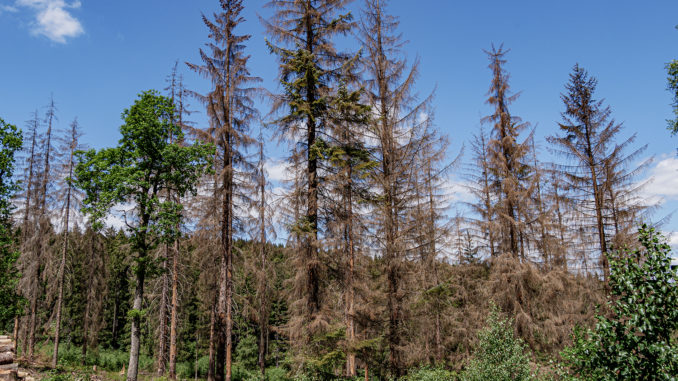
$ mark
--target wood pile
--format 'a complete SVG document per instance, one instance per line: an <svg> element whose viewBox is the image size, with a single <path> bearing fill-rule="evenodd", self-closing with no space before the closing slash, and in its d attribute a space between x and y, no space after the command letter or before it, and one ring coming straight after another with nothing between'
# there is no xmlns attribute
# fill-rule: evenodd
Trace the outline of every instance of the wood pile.
<svg viewBox="0 0 678 381"><path fill-rule="evenodd" d="M14 362L15 358L15 345L13 340L8 336L0 335L0 381L13 381L17 380L18 365Z"/></svg>

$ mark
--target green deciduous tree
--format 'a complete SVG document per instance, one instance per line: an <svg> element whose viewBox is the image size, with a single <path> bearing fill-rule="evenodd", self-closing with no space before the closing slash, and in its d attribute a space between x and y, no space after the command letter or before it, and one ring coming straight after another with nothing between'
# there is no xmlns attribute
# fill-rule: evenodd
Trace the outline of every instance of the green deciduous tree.
<svg viewBox="0 0 678 381"><path fill-rule="evenodd" d="M599 316L595 329L585 332L576 328L574 336L574 345L563 353L565 364L569 366L568 373L576 379L595 380L673 380L678 372L678 352L671 339L678 327L678 290L676 286L676 273L671 267L670 248L663 237L652 228L644 225L639 229L640 248L613 253L610 259L611 271L609 281L611 291L608 297L608 306L611 312L608 316Z"/></svg>
<svg viewBox="0 0 678 381"><path fill-rule="evenodd" d="M17 287L19 276L15 263L19 255L16 245L16 237L13 231L10 218L11 206L10 199L16 187L13 177L15 161L15 152L22 148L22 134L15 126L7 123L0 118L0 332L9 324L19 312L21 299L17 293Z"/></svg>
<svg viewBox="0 0 678 381"><path fill-rule="evenodd" d="M196 182L209 168L208 159L212 154L210 146L198 143L191 145L179 144L183 137L180 127L170 121L175 112L171 100L151 90L143 92L131 108L124 111L122 117L125 123L119 128L122 136L117 147L78 153L78 164L75 171L78 184L86 193L85 210L93 219L96 226L101 224L103 219L115 205L126 204L134 207L125 217L131 248L135 255L136 287L130 316L132 321L130 354L127 381L135 381L137 377L140 341L140 324L144 313L142 306L145 278L153 265L149 253L161 240L174 239L180 234L176 227L180 224L182 206L170 199L162 199L163 192L170 189L179 197L196 192Z"/></svg>

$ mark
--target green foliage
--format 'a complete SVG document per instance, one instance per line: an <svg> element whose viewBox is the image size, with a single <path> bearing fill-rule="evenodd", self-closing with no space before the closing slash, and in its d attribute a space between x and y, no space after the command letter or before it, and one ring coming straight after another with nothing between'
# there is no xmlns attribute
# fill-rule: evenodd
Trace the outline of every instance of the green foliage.
<svg viewBox="0 0 678 381"><path fill-rule="evenodd" d="M21 307L22 300L16 292L20 275L15 266L19 253L16 249L17 237L12 228L10 219L11 207L10 197L16 189L16 185L12 178L15 164L15 153L22 147L22 134L15 126L7 123L0 118L0 331L6 329Z"/></svg>
<svg viewBox="0 0 678 381"><path fill-rule="evenodd" d="M667 80L668 82L668 90L672 92L673 97L673 101L672 106L675 119L671 119L667 120L668 124L668 128L672 134L678 133L678 60L673 60L666 65L668 76Z"/></svg>
<svg viewBox="0 0 678 381"><path fill-rule="evenodd" d="M426 367L422 367L418 369L410 372L407 376L402 379L402 381L451 381L458 380L458 376L455 372L449 371L442 368Z"/></svg>
<svg viewBox="0 0 678 381"><path fill-rule="evenodd" d="M287 376L288 372L284 369L279 367L274 367L270 368L266 368L266 381L288 381L291 379Z"/></svg>
<svg viewBox="0 0 678 381"><path fill-rule="evenodd" d="M480 332L478 346L467 368L462 374L461 379L465 381L484 381L488 380L507 381L534 380L529 364L529 359L526 353L526 347L521 339L515 337L511 319L500 317L496 306L492 306L491 312L487 320L487 327Z"/></svg>
<svg viewBox="0 0 678 381"><path fill-rule="evenodd" d="M256 369L258 361L258 348L257 337L251 334L248 334L243 337L237 344L235 352L235 361L240 364L249 369Z"/></svg>
<svg viewBox="0 0 678 381"><path fill-rule="evenodd" d="M197 180L209 170L209 159L213 153L213 147L197 142L191 145L179 144L183 139L181 127L171 122L175 111L171 100L152 91L143 92L130 109L124 111L122 115L125 122L120 128L122 137L117 147L100 150L77 151L78 163L76 170L77 184L85 191L84 210L93 217L95 226L99 226L114 205L122 203L133 203L139 223L128 226L132 239L133 249L147 251L149 243L146 239L148 235L156 235L166 241L173 240L179 233L175 230L181 219L181 205L171 201L161 201L159 195L162 190L172 189L179 198L188 193L195 194ZM139 258L140 263L146 258Z"/></svg>
<svg viewBox="0 0 678 381"><path fill-rule="evenodd" d="M113 371L119 371L125 366L127 366L129 359L129 354L122 350L102 350L98 352L97 365L104 370Z"/></svg>
<svg viewBox="0 0 678 381"><path fill-rule="evenodd" d="M644 224L639 230L640 248L623 250L610 256L611 273L609 281L610 291L608 306L611 312L609 316L597 316L596 329L585 332L579 328L574 331L574 345L563 352L565 363L569 368L567 373L575 379L596 380L673 380L678 372L678 352L671 338L678 327L678 290L676 286L676 274L670 265L670 248L663 237L652 228Z"/></svg>
<svg viewBox="0 0 678 381"><path fill-rule="evenodd" d="M73 381L74 379L73 375L69 373L66 373L61 370L57 369L51 369L47 376L42 378L43 381Z"/></svg>

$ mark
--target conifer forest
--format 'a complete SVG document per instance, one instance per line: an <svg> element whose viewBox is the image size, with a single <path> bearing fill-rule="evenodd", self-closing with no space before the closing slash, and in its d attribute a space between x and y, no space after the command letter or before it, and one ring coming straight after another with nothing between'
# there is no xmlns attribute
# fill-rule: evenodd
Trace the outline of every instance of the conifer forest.
<svg viewBox="0 0 678 381"><path fill-rule="evenodd" d="M436 89L418 84L428 58L407 54L408 37L399 29L402 16L393 12L392 0L209 0L219 6L201 18L182 20L203 27L204 40L190 60L181 58L155 70L166 86L156 89L134 89L135 99L108 125L119 127L119 140L89 145L78 118L59 111L59 94L36 94L35 111L21 120L0 119L0 380L326 380L676 380L678 376L678 288L666 224L672 216L643 190L653 185L647 174L656 159L648 150L647 129L669 138L678 131L678 59L658 63L666 79L661 90L672 102L662 125L626 125L617 118L596 72L573 60L569 72L560 73L559 111L548 134L539 134L526 108L520 108L522 84L512 81L510 63L518 54L497 40L476 48L485 58L485 115L479 115L475 125L440 128L434 111L448 106L437 100ZM275 87L268 86L252 65L252 44L263 44L276 63ZM271 152L275 152L284 178L271 180ZM246 23L258 23L266 35L254 37L242 31ZM473 138L453 145L456 129L472 131ZM265 10L258 19L244 17L247 6Z"/></svg>

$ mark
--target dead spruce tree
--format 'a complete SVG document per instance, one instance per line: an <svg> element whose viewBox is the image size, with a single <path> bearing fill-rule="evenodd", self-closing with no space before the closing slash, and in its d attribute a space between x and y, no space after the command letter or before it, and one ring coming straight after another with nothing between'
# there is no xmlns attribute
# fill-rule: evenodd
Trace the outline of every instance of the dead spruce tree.
<svg viewBox="0 0 678 381"><path fill-rule="evenodd" d="M67 135L64 140L64 146L60 148L62 152L67 153L67 159L60 170L62 178L60 182L59 197L63 203L62 216L62 244L57 276L56 322L54 337L54 346L51 366L55 368L57 365L63 302L64 294L64 281L66 266L67 255L69 248L69 235L71 219L73 212L78 210L77 201L78 191L74 189L72 180L75 161L75 152L83 148L79 144L79 140L82 135L76 117L71 124Z"/></svg>
<svg viewBox="0 0 678 381"><path fill-rule="evenodd" d="M495 194L497 216L498 220L500 253L509 253L515 258L526 259L526 242L528 213L530 209L530 196L535 182L530 178L533 170L528 163L530 150L529 139L519 143L520 133L529 126L510 112L509 106L520 94L511 94L509 87L509 76L504 67L506 62L505 55L509 52L501 46L497 49L493 46L491 50L486 52L490 61L489 67L492 72L492 79L486 103L493 107L493 114L483 118L482 122L491 125L490 137L488 144L488 169L492 177L492 187Z"/></svg>
<svg viewBox="0 0 678 381"><path fill-rule="evenodd" d="M581 260L586 264L592 255L598 255L600 268L606 282L609 275L609 266L606 254L610 249L613 237L619 233L619 244L630 240L620 235L630 230L645 207L634 196L638 189L632 180L647 163L629 170L628 165L642 153L646 146L638 148L628 155L624 150L635 141L635 134L620 143L615 141L623 126L612 119L610 108L594 97L598 81L577 64L574 67L561 98L565 107L559 127L561 134L547 138L555 152L568 160L568 164L556 164L556 169L570 191L567 196L581 219L580 226L580 234L582 242L586 242L586 236L593 235L597 238L599 251L597 253L582 247Z"/></svg>
<svg viewBox="0 0 678 381"><path fill-rule="evenodd" d="M30 245L31 258L26 260L31 262L26 275L29 279L28 292L30 296L29 301L28 346L27 354L29 359L33 359L37 332L39 328L41 317L41 301L44 295L43 284L43 268L49 258L49 238L52 233L52 228L50 218L51 214L53 183L53 174L50 169L57 157L53 141L53 136L57 119L56 113L57 109L52 96L46 112L44 122L46 129L45 133L40 136L40 144L42 148L40 155L41 163L37 177L37 184L35 196L36 203L35 228L32 235L29 239Z"/></svg>
<svg viewBox="0 0 678 381"><path fill-rule="evenodd" d="M254 142L249 133L249 126L258 114L253 104L252 98L259 90L252 86L261 80L251 75L248 68L249 56L245 54L245 43L250 39L250 35L236 35L235 30L244 20L241 14L243 7L242 0L222 0L220 3L221 11L213 15L213 21L203 15L203 21L209 30L212 41L208 43L206 51L200 50L202 64L188 64L189 68L211 81L213 88L210 92L204 95L193 93L207 109L210 125L200 136L207 142L214 144L217 149L215 168L219 170L219 184L215 192L219 192L221 203L221 241L222 245L219 269L219 290L215 330L215 381L231 380L232 353L233 301L233 244L234 230L239 224L234 205L237 200L248 203L246 192L242 192L244 183L244 172L251 173L254 169L243 153L244 148Z"/></svg>
<svg viewBox="0 0 678 381"><path fill-rule="evenodd" d="M324 216L319 215L320 196L325 185L319 175L319 167L328 131L328 115L337 81L343 73L342 68L350 56L336 51L333 40L338 35L346 35L353 25L350 13L342 13L349 0L272 0L266 5L274 10L274 15L268 20L263 21L270 38L269 47L279 60L279 79L285 92L274 97L274 112L284 115L274 121L279 137L293 143L298 154L290 162L305 165L304 178L297 183L306 187L305 192L291 191L304 199L295 209L299 214L292 227L293 235L297 237L301 247L295 251L296 274L291 307L290 335L298 346L308 341L327 326L328 315L323 310L323 264L319 256L325 245L321 238Z"/></svg>
<svg viewBox="0 0 678 381"><path fill-rule="evenodd" d="M389 352L389 369L392 376L399 377L403 375L406 367L404 353L405 324L408 320L405 300L409 293L407 289L407 257L413 245L410 232L418 222L408 217L416 202L415 173L422 170L422 165L417 161L431 123L429 107L432 95L419 102L413 94L419 65L417 60L409 68L400 50L403 43L397 32L398 20L385 12L385 0L367 0L360 27L360 37L365 51L363 63L365 69L366 103L372 108L372 117L369 126L370 134L375 143L373 160L379 164L372 178L377 193L374 197L375 242L378 246L385 265L387 325L385 336Z"/></svg>
<svg viewBox="0 0 678 381"><path fill-rule="evenodd" d="M16 265L23 274L31 271L31 266L37 265L31 258L34 253L31 244L35 229L35 219L37 214L35 210L39 162L40 161L39 154L37 147L39 137L38 132L40 122L37 109L33 114L33 118L26 122L26 126L27 134L24 140L25 148L24 146L25 155L23 159L24 171L20 182L23 186L23 192L17 195L17 204L22 205L21 216L21 228L20 257ZM16 344L18 349L20 341L23 344L22 349L24 356L27 352L28 346L27 333L27 313L25 316L15 319L17 323L15 329L19 334ZM20 293L27 299L29 299L31 290L30 283L31 278L24 276L20 281L19 285Z"/></svg>
<svg viewBox="0 0 678 381"><path fill-rule="evenodd" d="M496 199L493 187L494 181L490 170L488 142L488 137L486 132L481 126L480 131L475 135L471 144L472 156L471 161L466 168L465 173L465 178L469 181L467 188L476 200L464 203L474 212L475 217L467 217L465 218L470 224L475 234L474 235L482 244L485 254L492 258L498 255L498 250L497 237L498 233L497 222Z"/></svg>

